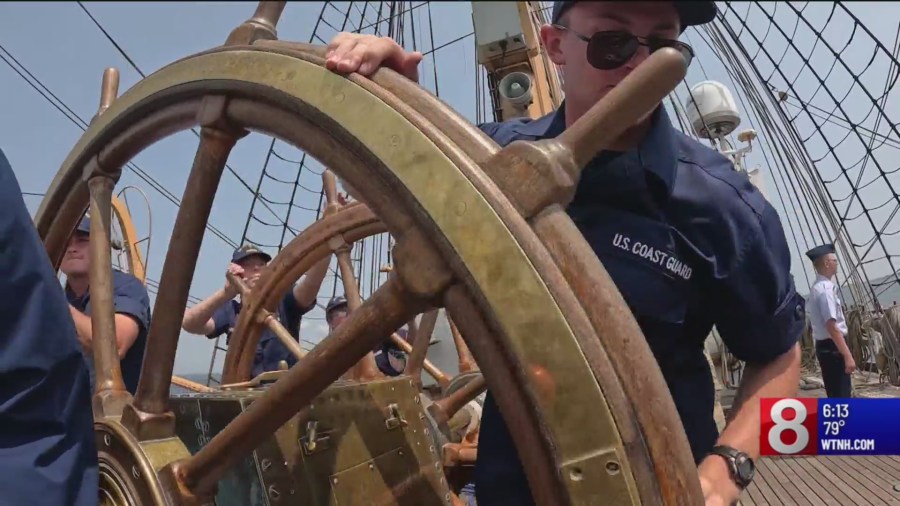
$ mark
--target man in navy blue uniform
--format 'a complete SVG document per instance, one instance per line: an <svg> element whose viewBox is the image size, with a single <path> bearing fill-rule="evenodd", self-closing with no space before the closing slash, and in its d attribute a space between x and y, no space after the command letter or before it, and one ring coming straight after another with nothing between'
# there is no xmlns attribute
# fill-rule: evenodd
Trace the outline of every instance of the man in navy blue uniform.
<svg viewBox="0 0 900 506"><path fill-rule="evenodd" d="M329 331L332 332L348 317L349 313L348 303L345 297L341 296L334 296L328 303L325 309L326 321L329 326Z"/></svg>
<svg viewBox="0 0 900 506"><path fill-rule="evenodd" d="M407 354L396 344L391 339L387 339L382 343L378 344L373 350L376 365L383 374L392 377L402 374L406 366ZM326 307L326 320L329 326L329 330L333 332L347 317L349 313L346 297L336 296L331 299ZM397 335L409 342L408 332L405 328L397 329Z"/></svg>
<svg viewBox="0 0 900 506"><path fill-rule="evenodd" d="M392 377L401 375L406 367L407 355L393 340L387 339L373 350L376 364L381 372L387 376ZM399 337L408 342L409 340L408 333L405 328L400 328L396 332Z"/></svg>
<svg viewBox="0 0 900 506"><path fill-rule="evenodd" d="M795 395L799 380L799 339L805 320L803 299L795 292L785 236L776 212L744 174L736 172L730 160L675 130L661 104L653 113L628 129L584 168L574 199L567 210L612 277L638 322L666 380L690 442L707 505L734 503L753 476L752 459L759 454L759 398ZM591 108L658 47L673 47L690 59L692 51L677 39L687 26L707 23L716 17L715 2L564 2L554 2L552 24L541 26L540 34L547 57L563 70L565 101L557 111L536 120L519 119L480 125L498 144L556 137ZM476 473L478 504L532 505L526 479L506 426L490 394L484 406ZM368 75L384 64L416 81L421 53L407 53L391 39L343 33L330 42L326 59L327 68L343 73L356 71ZM732 352L748 364L728 425L719 435L713 418L714 386L702 347L714 324Z"/></svg>
<svg viewBox="0 0 900 506"><path fill-rule="evenodd" d="M116 341L122 376L126 388L133 396L136 391L144 356L151 315L149 296L146 287L135 276L112 268L113 296L115 315ZM69 303L70 313L75 324L76 333L91 372L91 388L95 390L95 377L93 363L93 343L89 281L89 272L91 259L89 246L90 218L84 217L70 238L60 268L66 276L65 293Z"/></svg>
<svg viewBox="0 0 900 506"><path fill-rule="evenodd" d="M98 478L97 454L94 439L88 370L73 336L75 332L59 282L22 199L20 189L5 155L0 149L0 256L0 388L0 506L35 504L85 506L97 504Z"/></svg>
<svg viewBox="0 0 900 506"><path fill-rule="evenodd" d="M226 279L225 285L208 298L185 311L182 327L185 331L206 336L211 339L226 333L228 342L243 304L235 299L239 291ZM309 270L301 282L283 296L276 309L276 317L291 335L298 339L302 316L315 308L317 295L328 269L331 257L327 256ZM298 360L278 339L268 328L264 328L257 346L252 371L254 377L264 372L278 370L280 361L285 361L291 368ZM252 245L245 245L234 251L228 271L242 279L250 289L254 286L262 271L271 259L271 256Z"/></svg>

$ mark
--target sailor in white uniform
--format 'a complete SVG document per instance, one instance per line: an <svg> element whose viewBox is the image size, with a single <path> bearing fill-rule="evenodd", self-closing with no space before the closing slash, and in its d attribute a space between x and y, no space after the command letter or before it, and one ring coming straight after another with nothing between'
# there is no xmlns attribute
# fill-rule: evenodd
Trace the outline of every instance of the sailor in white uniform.
<svg viewBox="0 0 900 506"><path fill-rule="evenodd" d="M816 349L816 355L821 368L827 396L831 398L851 398L851 374L857 367L846 340L848 330L837 286L832 280L836 273L838 264L834 244L825 244L809 250L806 254L813 263L817 275L808 297L806 310L809 317Z"/></svg>

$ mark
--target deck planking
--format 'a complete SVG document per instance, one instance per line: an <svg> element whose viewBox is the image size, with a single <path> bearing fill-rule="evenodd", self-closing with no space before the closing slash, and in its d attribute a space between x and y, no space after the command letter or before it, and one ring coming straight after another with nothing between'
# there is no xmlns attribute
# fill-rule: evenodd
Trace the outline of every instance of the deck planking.
<svg viewBox="0 0 900 506"><path fill-rule="evenodd" d="M751 485L744 492L739 503L743 506L884 506L900 506L900 456L818 456L814 457L793 457L761 458L757 463L757 473ZM855 373L853 379L854 397L867 398L900 398L900 388L885 383L875 374ZM826 398L820 376L806 371L797 397ZM726 415L730 410L737 390L717 385L717 397Z"/></svg>
<svg viewBox="0 0 900 506"><path fill-rule="evenodd" d="M744 493L739 504L743 506L813 506L824 505L847 506L900 506L900 456L817 456L813 457L768 457L760 459L757 464L757 473L753 482Z"/></svg>

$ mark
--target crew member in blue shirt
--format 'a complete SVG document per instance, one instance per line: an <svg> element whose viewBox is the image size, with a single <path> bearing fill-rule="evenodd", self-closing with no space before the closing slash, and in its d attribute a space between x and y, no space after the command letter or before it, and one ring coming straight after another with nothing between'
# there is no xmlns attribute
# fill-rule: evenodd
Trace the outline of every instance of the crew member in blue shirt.
<svg viewBox="0 0 900 506"><path fill-rule="evenodd" d="M123 381L127 390L134 396L136 391L143 361L151 316L149 296L146 287L135 276L112 268L113 296L115 313L116 340ZM91 373L91 389L95 390L95 372L93 362L93 343L89 281L89 272L91 259L89 246L90 218L84 217L70 238L59 270L66 275L65 293L69 303L78 338Z"/></svg>
<svg viewBox="0 0 900 506"><path fill-rule="evenodd" d="M98 462L94 438L88 369L73 336L75 329L58 280L23 200L20 188L4 153L0 150L0 256L0 377L0 505L12 506L35 504L83 506L98 505Z"/></svg>
<svg viewBox="0 0 900 506"><path fill-rule="evenodd" d="M327 303L325 310L326 321L329 327L329 332L333 332L349 315L349 310L348 303L345 297L341 296L335 296Z"/></svg>
<svg viewBox="0 0 900 506"><path fill-rule="evenodd" d="M229 341L243 304L234 298L240 293L226 278L225 285L208 298L186 310L183 319L183 329L188 332L213 338L226 334ZM298 340L302 316L312 310L316 304L316 297L327 272L331 257L327 256L309 270L301 282L283 296L276 309L276 317L288 332ZM257 346L252 371L254 377L264 372L278 370L280 361L285 361L291 368L298 360L268 328L264 328ZM244 245L234 251L228 271L243 279L246 285L252 289L266 265L271 261L271 256L252 245Z"/></svg>
<svg viewBox="0 0 900 506"><path fill-rule="evenodd" d="M816 279L810 290L807 302L807 313L809 317L818 361L822 371L822 377L828 397L847 398L852 396L851 374L857 367L855 361L846 341L848 329L837 286L832 280L837 272L838 262L833 244L825 244L809 250L806 254L813 264L816 274Z"/></svg>
<svg viewBox="0 0 900 506"><path fill-rule="evenodd" d="M631 127L585 167L568 213L605 266L635 316L667 382L697 462L701 486L708 505L733 503L752 477L752 461L759 453L759 398L795 395L799 379L800 354L798 343L805 321L803 299L795 292L785 236L776 211L726 157L675 130L661 104L654 112ZM553 4L552 23L541 27L540 35L547 57L562 69L566 101L554 112L537 120L517 119L479 126L502 146L516 140L536 140L556 137L601 99L657 47L674 47L689 57L692 51L677 39L686 27L710 22L716 16L715 2L590 2L566 1ZM484 407L476 472L478 505L533 503L514 445L493 398L488 394ZM389 38L340 33L329 44L325 66L339 73L357 72L368 75L384 64L416 81L421 53L409 53ZM748 364L729 423L719 435L713 416L714 386L703 352L705 340L714 324L731 352Z"/></svg>
<svg viewBox="0 0 900 506"><path fill-rule="evenodd" d="M375 361L378 368L385 376L393 377L401 375L406 367L407 355L401 348L390 339L386 339L383 343L378 344L373 350ZM347 317L349 312L346 298L342 296L336 296L331 299L326 307L326 320L332 333ZM405 328L397 329L397 335L409 342L408 332Z"/></svg>
<svg viewBox="0 0 900 506"><path fill-rule="evenodd" d="M373 350L376 364L381 372L387 376L392 377L401 375L406 367L407 359L407 354L392 339L387 339ZM402 339L409 342L408 331L404 328L396 330L396 334Z"/></svg>

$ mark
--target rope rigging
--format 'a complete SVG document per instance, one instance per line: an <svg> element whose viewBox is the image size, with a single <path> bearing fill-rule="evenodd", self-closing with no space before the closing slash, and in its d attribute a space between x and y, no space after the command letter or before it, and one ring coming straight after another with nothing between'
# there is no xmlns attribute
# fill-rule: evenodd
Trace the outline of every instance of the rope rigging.
<svg viewBox="0 0 900 506"><path fill-rule="evenodd" d="M41 80L36 77L13 55L0 43L0 59L5 63L18 75L71 122L83 131L87 129L88 123L47 87ZM126 167L153 189L177 207L181 205L181 200L149 174L133 162L129 162ZM220 230L213 225L207 224L205 228L227 244L233 247L237 246L236 242L229 238Z"/></svg>
<svg viewBox="0 0 900 506"><path fill-rule="evenodd" d="M877 39L864 59L859 58L854 72L844 59L846 51L858 49L852 38L874 39L874 35L842 5L832 8L823 27L814 27L807 17L822 18L823 10L791 5L789 16L777 12L778 5L753 3L743 9L729 2L715 22L683 35L690 45L696 35L717 59L752 129L759 133L755 141L775 192L784 212L782 216L791 249L801 260L808 249L824 242L836 242L842 260L842 279L838 279L850 305L861 304L877 311L888 302L890 288L897 288L898 278L886 238L900 233L900 227L892 220L900 210L900 201L888 176L899 171L895 149L900 145L895 124L885 110L898 75L899 29L890 53ZM896 375L888 369L899 366L887 340L877 361L865 325L859 324L850 331L860 365L867 361L896 386ZM676 124L687 136L698 137L684 116L684 105L675 94L669 96ZM827 38L826 29L850 15L854 27L848 40L839 44L840 38ZM811 371L816 369L811 339L804 340L804 367ZM722 378L730 385L737 364L722 360ZM708 81L709 59L697 55L698 71ZM810 269L802 268L808 287L812 284ZM862 191L871 186L879 189L880 195ZM843 87L840 79L849 77L853 83ZM685 81L686 93L693 103L691 89ZM865 217L869 227L853 221ZM840 127L840 136L825 125ZM869 91L881 86L880 93ZM875 69L886 71L876 76Z"/></svg>
<svg viewBox="0 0 900 506"><path fill-rule="evenodd" d="M102 25L90 12L80 0L77 3L85 13L121 55L142 78L146 78L146 74L125 51ZM225 169L231 174L240 182L244 189L250 192L254 191L252 187L226 162ZM263 205L267 208L276 219L279 219L278 214L264 203ZM201 134L195 127L190 130L199 140ZM238 247L234 243L233 247Z"/></svg>
<svg viewBox="0 0 900 506"><path fill-rule="evenodd" d="M849 277L842 285L850 289L855 301L877 306L882 303L872 288L889 280L892 286L900 283L894 257L886 240L888 228L895 228L894 218L900 208L900 200L889 175L900 169L895 165L896 154L883 151L895 147L899 137L897 127L883 106L891 92L891 83L896 80L897 50L889 51L858 18L839 2L834 5L822 26L814 26L803 9L787 3L791 13L776 16L777 6L770 8L754 2L741 14L729 3L723 17L734 21L725 24L735 38L755 48L754 70L769 89L775 91L770 95L791 128L788 133L795 136L814 170L806 169L817 192L825 196L819 210L830 222L828 241L837 236ZM786 26L792 22L803 29L803 35L816 41L808 51L801 51L797 44L797 30L788 30ZM748 27L748 19L754 14L761 15L768 25L762 38L753 34L764 31ZM870 181L860 184L873 165L878 174ZM772 66L767 78L762 76L761 64ZM784 68L799 68L792 77L787 76ZM784 54L779 58L772 56L782 44ZM850 81L846 92L840 93L842 81ZM868 56L848 61L847 54ZM837 24L853 26L852 30L834 28ZM840 135L826 125L841 126ZM885 90L880 93L871 91L875 84ZM884 70L885 77L877 75L875 70ZM883 124L888 133L878 133ZM791 64L785 64L786 55L790 56ZM741 26L737 34L732 26ZM846 207L837 204L849 200ZM859 250L868 247L861 255ZM890 211L886 207L893 202Z"/></svg>
<svg viewBox="0 0 900 506"><path fill-rule="evenodd" d="M894 218L900 211L900 200L888 175L900 171L895 151L900 144L900 134L886 107L898 77L899 29L890 52L841 2L834 5L822 26L814 27L810 19L823 10L806 12L807 7L789 4L790 14L777 13L778 5L751 2L744 10L728 2L717 21L695 32L720 62L753 129L759 131L758 146L782 207L792 249L801 259L806 250L823 242L836 242L842 262L843 280L838 279L847 298L850 333L847 337L861 370L878 370L880 379L899 385L895 333L877 334L882 305L889 305L887 292L900 283L887 238L900 233ZM854 29L841 31L846 41L827 33L837 23L848 24L849 17ZM815 370L810 342L804 344L804 365ZM680 101L671 103L682 130L688 130L681 118ZM867 58L854 57L854 71L845 56L848 51ZM866 53L860 53L859 42L871 42ZM703 63L699 70L709 79ZM803 269L808 284L810 273ZM884 324L890 319L885 311ZM870 91L881 86L880 93ZM842 79L852 81L843 86Z"/></svg>

